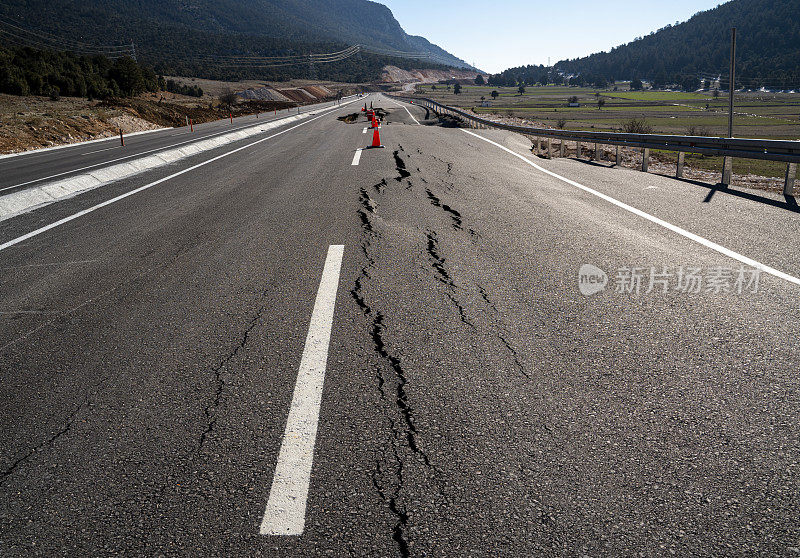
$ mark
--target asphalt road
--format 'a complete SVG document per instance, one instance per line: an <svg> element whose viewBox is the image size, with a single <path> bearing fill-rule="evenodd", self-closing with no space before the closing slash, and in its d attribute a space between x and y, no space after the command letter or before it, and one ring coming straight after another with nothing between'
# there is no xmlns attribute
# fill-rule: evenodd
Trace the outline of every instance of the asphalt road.
<svg viewBox="0 0 800 558"><path fill-rule="evenodd" d="M363 117L351 125L336 118L355 111L357 104L206 153L0 223L0 245L28 236L0 251L0 553L4 555L405 556L800 555L800 433L798 208L781 198L570 160L534 158L524 137L503 132L440 127L427 111L374 95L370 99L390 113L379 131L385 148L357 151L372 139ZM588 263L607 273L608 283L593 295L582 294L578 271ZM282 511L302 502L301 535L260 534L284 527ZM98 205L201 163L206 164L103 206ZM312 455L297 448L312 432ZM97 207L52 229L42 227Z"/></svg>
<svg viewBox="0 0 800 558"><path fill-rule="evenodd" d="M232 122L227 119L195 125L192 132L188 127L164 129L125 137L125 146L121 145L118 136L106 140L82 143L57 148L33 151L0 158L0 195L42 183L133 159L220 135L300 113L310 113L335 106L339 102L327 102L291 109L233 118Z"/></svg>

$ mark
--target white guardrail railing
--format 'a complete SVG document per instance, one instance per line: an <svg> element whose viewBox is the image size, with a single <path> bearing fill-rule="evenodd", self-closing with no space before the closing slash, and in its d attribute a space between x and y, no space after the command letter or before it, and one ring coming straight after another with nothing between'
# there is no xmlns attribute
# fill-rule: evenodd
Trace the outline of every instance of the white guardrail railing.
<svg viewBox="0 0 800 558"><path fill-rule="evenodd" d="M519 126L491 121L460 109L448 106L426 98L394 95L387 95L393 98L425 107L439 114L448 114L475 128L493 128L511 131L535 138L535 149L537 155L546 153L549 158L553 156L552 139L561 140L559 146L559 156L564 157L565 141L576 142L577 156L581 156L581 143L616 146L616 164L621 164L620 147L642 149L642 171L647 171L651 150L678 152L676 177L683 178L684 154L691 153L724 157L721 183L727 185L731 182L732 158L738 158L768 160L787 163L784 194L789 196L794 195L794 186L798 163L800 163L800 141L731 138L606 132L576 131Z"/></svg>

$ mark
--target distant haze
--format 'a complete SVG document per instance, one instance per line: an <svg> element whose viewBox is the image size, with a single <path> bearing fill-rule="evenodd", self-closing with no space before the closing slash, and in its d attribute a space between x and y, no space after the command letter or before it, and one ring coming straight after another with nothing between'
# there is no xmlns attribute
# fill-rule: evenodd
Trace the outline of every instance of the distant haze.
<svg viewBox="0 0 800 558"><path fill-rule="evenodd" d="M532 64L554 63L560 60L585 56L596 52L610 49L678 21L685 21L697 12L711 9L724 2L717 0L674 0L670 1L614 0L607 2L576 0L569 2L555 2L508 0L493 2L469 0L379 0L392 10L396 18L409 34L423 36L461 58L485 71L495 73L511 67Z"/></svg>

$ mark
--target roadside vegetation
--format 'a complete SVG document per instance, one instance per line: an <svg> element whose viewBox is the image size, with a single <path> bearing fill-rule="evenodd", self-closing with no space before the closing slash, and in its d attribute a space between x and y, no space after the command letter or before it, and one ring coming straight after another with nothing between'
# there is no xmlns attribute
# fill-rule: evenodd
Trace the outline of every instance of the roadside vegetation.
<svg viewBox="0 0 800 558"><path fill-rule="evenodd" d="M103 56L80 56L70 53L36 49L27 47L0 48L0 93L19 95L36 95L49 96L55 100L61 96L95 98L118 96L131 97L142 93L166 88L164 81L151 69L128 58L121 58L112 61Z"/></svg>

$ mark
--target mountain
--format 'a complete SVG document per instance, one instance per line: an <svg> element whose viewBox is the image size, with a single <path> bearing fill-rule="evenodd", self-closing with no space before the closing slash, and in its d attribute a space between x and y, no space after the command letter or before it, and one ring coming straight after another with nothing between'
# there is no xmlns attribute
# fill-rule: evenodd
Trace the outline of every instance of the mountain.
<svg viewBox="0 0 800 558"><path fill-rule="evenodd" d="M42 37L43 46L54 48L61 43L65 49L79 41L82 45L134 44L139 59L151 64L164 73L189 73L206 77L263 77L268 80L286 77L315 77L349 68L355 63L361 64L369 73L379 73L380 66L387 61L397 65L397 56L406 57L402 65L424 67L444 65L462 68L468 64L423 38L408 35L385 5L364 0L7 0L0 5L0 36L7 39L9 31L25 38ZM256 70L244 68L240 60L244 56L274 57L337 52L355 44L363 45L367 50L350 59L330 64L261 67Z"/></svg>
<svg viewBox="0 0 800 558"><path fill-rule="evenodd" d="M686 22L667 27L619 47L583 58L558 62L554 68L567 74L590 76L589 82L594 82L596 77L607 79L649 79L661 84L681 81L680 77L690 75L704 80L728 75L731 27L737 27L737 87L758 88L762 86L785 89L800 86L800 0L733 0L708 11L700 12Z"/></svg>

